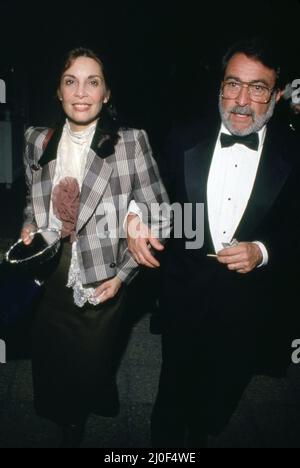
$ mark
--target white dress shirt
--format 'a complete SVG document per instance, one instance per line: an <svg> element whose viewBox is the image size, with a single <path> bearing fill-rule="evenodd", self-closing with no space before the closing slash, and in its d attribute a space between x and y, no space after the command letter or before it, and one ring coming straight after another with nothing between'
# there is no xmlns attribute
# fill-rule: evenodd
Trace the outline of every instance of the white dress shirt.
<svg viewBox="0 0 300 468"><path fill-rule="evenodd" d="M220 139L221 133L230 134L223 124L222 124L211 164L207 188L208 212L210 230L216 254L223 249L223 243L231 243L243 217L253 190L262 153L266 134L266 126L259 133L259 148L257 152L241 144L236 144L231 147L226 148L222 148ZM263 263L259 266L265 266L268 262L268 253L264 245L260 241L254 242L259 246L263 255ZM239 241L252 241L249 239L236 239Z"/></svg>

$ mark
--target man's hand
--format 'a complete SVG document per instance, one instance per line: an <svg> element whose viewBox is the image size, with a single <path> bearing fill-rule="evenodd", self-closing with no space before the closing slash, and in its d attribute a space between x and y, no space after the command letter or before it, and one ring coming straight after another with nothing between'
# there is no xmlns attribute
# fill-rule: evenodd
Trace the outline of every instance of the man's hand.
<svg viewBox="0 0 300 468"><path fill-rule="evenodd" d="M150 250L151 247L160 252L164 250L164 246L155 238L148 227L142 223L137 215L129 215L127 221L127 238L129 250L138 264L152 269L159 268L160 264L151 253Z"/></svg>
<svg viewBox="0 0 300 468"><path fill-rule="evenodd" d="M222 264L226 265L230 271L235 271L241 274L247 274L251 272L255 269L262 263L263 259L263 255L258 245L253 243L239 243L239 245L231 248L225 249L218 253L218 261Z"/></svg>
<svg viewBox="0 0 300 468"><path fill-rule="evenodd" d="M36 231L36 227L32 225L29 225L24 227L21 233L21 238L23 242L26 246L28 246L32 243L33 235Z"/></svg>
<svg viewBox="0 0 300 468"><path fill-rule="evenodd" d="M115 297L119 291L122 285L122 284L121 280L117 277L114 278L104 283L98 288L97 288L95 292L94 297L96 299L102 304Z"/></svg>

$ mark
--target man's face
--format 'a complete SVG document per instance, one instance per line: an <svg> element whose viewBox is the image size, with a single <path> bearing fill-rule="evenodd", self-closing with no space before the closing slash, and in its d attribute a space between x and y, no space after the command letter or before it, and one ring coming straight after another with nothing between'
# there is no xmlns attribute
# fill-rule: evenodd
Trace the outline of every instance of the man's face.
<svg viewBox="0 0 300 468"><path fill-rule="evenodd" d="M244 86L236 97L228 99L224 99L222 89L220 96L220 112L223 123L232 134L245 136L261 130L273 115L277 102L280 100L282 93L274 91L267 103L261 103L253 102L250 96L248 87ZM259 85L263 86L272 90L276 85L276 72L265 66L260 62L241 53L237 53L229 62L225 74L224 81L234 81L240 83L245 83Z"/></svg>

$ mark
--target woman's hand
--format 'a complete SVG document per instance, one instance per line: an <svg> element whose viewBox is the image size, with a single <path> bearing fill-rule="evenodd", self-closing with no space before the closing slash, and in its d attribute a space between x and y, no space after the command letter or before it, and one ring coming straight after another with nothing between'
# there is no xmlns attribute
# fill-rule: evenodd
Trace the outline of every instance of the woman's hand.
<svg viewBox="0 0 300 468"><path fill-rule="evenodd" d="M36 231L36 227L32 225L28 225L24 227L21 233L21 238L23 242L26 246L29 246L31 244L33 237L33 233L37 232Z"/></svg>
<svg viewBox="0 0 300 468"><path fill-rule="evenodd" d="M96 290L94 295L95 299L96 299L102 304L115 297L119 291L122 285L122 284L121 280L117 277L114 278L104 283L98 288Z"/></svg>

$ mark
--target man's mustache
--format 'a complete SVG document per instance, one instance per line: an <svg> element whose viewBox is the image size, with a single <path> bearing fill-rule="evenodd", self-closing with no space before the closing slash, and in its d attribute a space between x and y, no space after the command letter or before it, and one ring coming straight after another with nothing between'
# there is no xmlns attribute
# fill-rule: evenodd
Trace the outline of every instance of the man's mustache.
<svg viewBox="0 0 300 468"><path fill-rule="evenodd" d="M252 116L250 117L255 118L256 114L255 113L251 108L247 107L236 106L230 110L229 113L238 114L248 116Z"/></svg>

